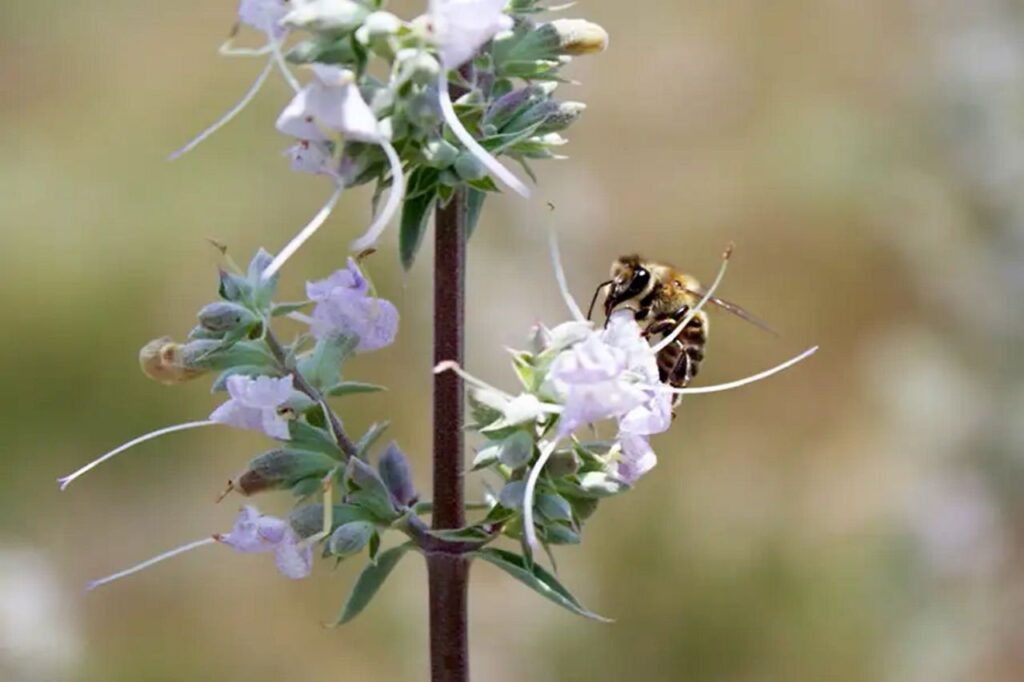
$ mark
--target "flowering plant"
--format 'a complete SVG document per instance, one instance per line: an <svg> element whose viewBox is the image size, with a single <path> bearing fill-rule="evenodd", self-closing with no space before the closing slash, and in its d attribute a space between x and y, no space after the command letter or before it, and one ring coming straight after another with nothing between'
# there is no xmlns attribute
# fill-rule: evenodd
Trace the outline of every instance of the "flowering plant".
<svg viewBox="0 0 1024 682"><path fill-rule="evenodd" d="M515 395L495 388L462 370L465 249L487 195L503 185L526 197L529 188L497 158L513 159L532 179L531 160L556 158L562 132L579 117L583 104L553 99L571 57L604 50L608 37L598 25L579 19L536 20L545 9L541 0L432 0L424 15L407 22L384 10L380 0L240 0L238 21L264 35L264 45L241 49L228 40L223 55L266 58L256 82L234 108L171 157L190 151L242 110L276 68L295 92L276 120L276 129L293 140L287 151L293 170L327 177L335 186L325 205L275 256L261 249L242 270L225 253L218 280L218 300L199 309L197 324L182 343L165 336L144 345L139 356L143 372L168 386L216 373L211 388L227 397L207 418L166 427L133 439L59 480L62 490L88 471L137 445L177 431L221 425L257 431L275 442L230 480L221 498L288 490L298 504L282 519L243 504L233 528L189 543L90 584L97 588L184 552L216 544L244 553L273 555L280 574L296 580L310 575L316 554L340 562L366 553L368 561L335 623L348 622L365 608L403 556L412 552L425 556L429 573L433 680L467 680L466 585L472 560L488 561L551 601L581 616L605 620L584 607L534 556L535 549L580 542L584 524L602 499L628 491L658 462L650 438L668 429L682 395L737 387L773 374L814 353L814 348L769 371L722 386L674 388L659 381L657 355L674 334L653 345L631 311L612 311L602 328L584 317L568 291L554 238L552 252L557 281L572 318L565 323L534 329L527 349L512 352L512 367L522 386ZM354 439L330 401L384 389L342 376L346 361L355 354L383 350L396 339L400 313L372 287L362 259L400 208L400 262L411 267L433 212L435 218L434 500L420 499L406 457L398 444L376 445L389 424L382 420ZM373 183L375 218L356 240L345 268L306 284L303 302L277 301L279 269L329 218L345 187ZM478 504L463 502L463 430L481 439L471 466L498 483ZM283 316L302 323L301 331L285 344L273 327ZM711 297L725 271L725 259L717 279L679 325L678 333ZM463 380L469 383L471 425L463 427ZM504 537L520 542L520 552L495 546ZM309 67L305 85L292 72L294 66ZM602 422L613 422L614 434L598 437ZM594 438L579 437L589 427Z"/></svg>

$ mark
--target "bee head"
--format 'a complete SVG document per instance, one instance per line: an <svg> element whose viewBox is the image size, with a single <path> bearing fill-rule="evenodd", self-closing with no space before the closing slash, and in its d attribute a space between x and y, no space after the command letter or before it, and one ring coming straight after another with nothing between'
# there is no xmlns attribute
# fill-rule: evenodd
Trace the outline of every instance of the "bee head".
<svg viewBox="0 0 1024 682"><path fill-rule="evenodd" d="M606 317L620 305L634 299L638 299L649 293L652 289L654 284L651 271L644 264L640 257L636 255L620 257L612 264L611 277L604 303Z"/></svg>

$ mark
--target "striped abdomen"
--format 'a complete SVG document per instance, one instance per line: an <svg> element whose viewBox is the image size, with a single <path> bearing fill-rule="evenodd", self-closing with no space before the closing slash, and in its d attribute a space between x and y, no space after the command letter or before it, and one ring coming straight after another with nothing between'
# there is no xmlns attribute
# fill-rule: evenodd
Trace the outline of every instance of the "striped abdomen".
<svg viewBox="0 0 1024 682"><path fill-rule="evenodd" d="M657 361L661 381L676 387L686 387L697 374L704 357L704 348L707 340L708 328L708 319L703 311L699 311L671 343L658 353ZM664 314L648 326L647 333L652 343L656 343L669 335L687 315L689 308L685 306L672 315Z"/></svg>

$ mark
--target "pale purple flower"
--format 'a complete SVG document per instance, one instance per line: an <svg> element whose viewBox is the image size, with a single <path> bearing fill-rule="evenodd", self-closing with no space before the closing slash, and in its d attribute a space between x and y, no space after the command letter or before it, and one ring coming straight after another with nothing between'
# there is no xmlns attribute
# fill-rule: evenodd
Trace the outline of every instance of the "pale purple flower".
<svg viewBox="0 0 1024 682"><path fill-rule="evenodd" d="M560 433L564 436L583 425L609 418L620 418L653 399L649 388L658 381L656 357L642 336L638 325L628 311L613 316L605 330L593 331L583 340L562 351L552 363L547 378L550 387L565 407L559 422Z"/></svg>
<svg viewBox="0 0 1024 682"><path fill-rule="evenodd" d="M284 37L286 30L281 24L281 20L290 10L287 0L241 0L238 9L238 16L240 21L266 34L273 40L279 40Z"/></svg>
<svg viewBox="0 0 1024 682"><path fill-rule="evenodd" d="M639 479L656 465L657 458L646 436L627 432L620 432L619 441L621 448L621 458L617 463L617 473L622 480L631 485L635 484Z"/></svg>
<svg viewBox="0 0 1024 682"><path fill-rule="evenodd" d="M307 297L317 303L312 314L311 331L318 338L334 335L355 335L358 339L357 352L368 352L392 344L396 336L399 319L398 311L390 301L370 296L368 283L354 260L350 258L347 268L337 271L324 280L307 283Z"/></svg>
<svg viewBox="0 0 1024 682"><path fill-rule="evenodd" d="M241 510L231 531L225 534L214 535L214 539L242 553L274 553L279 572L288 578L297 579L305 578L310 574L312 566L312 546L303 543L287 521L274 517L261 514L255 507L245 506Z"/></svg>
<svg viewBox="0 0 1024 682"><path fill-rule="evenodd" d="M448 69L457 68L473 57L478 50L498 33L512 29L513 19L503 12L508 0L432 0L430 10L434 37L444 67Z"/></svg>
<svg viewBox="0 0 1024 682"><path fill-rule="evenodd" d="M350 139L364 142L379 143L387 139L386 133L361 94L351 71L334 66L313 63L314 79L297 93L280 115L276 124L279 131L300 139L321 141L327 139L318 127L317 123Z"/></svg>
<svg viewBox="0 0 1024 682"><path fill-rule="evenodd" d="M280 378L262 376L254 378L242 375L233 375L227 379L227 390L231 398L214 410L210 417L212 421L240 428L258 430L273 438L287 441L290 437L289 422L282 413L281 407L291 398L293 391L293 381L291 375Z"/></svg>
<svg viewBox="0 0 1024 682"><path fill-rule="evenodd" d="M297 138L299 143L290 150L293 170L331 175L336 183L335 191L317 214L280 252L262 274L268 279L323 225L333 210L348 179L329 167L329 159L319 158L329 151L325 129L339 133L347 139L379 145L388 160L391 177L391 184L386 203L363 235L351 243L351 249L357 253L373 246L398 210L405 192L405 180L400 157L390 142L390 126L380 123L360 92L354 72L334 66L322 64L312 64L314 77L309 84L299 90L277 119L276 126L279 131Z"/></svg>
<svg viewBox="0 0 1024 682"><path fill-rule="evenodd" d="M327 142L314 140L302 139L285 151L291 162L292 171L332 176L336 176L337 172L333 160L332 152Z"/></svg>

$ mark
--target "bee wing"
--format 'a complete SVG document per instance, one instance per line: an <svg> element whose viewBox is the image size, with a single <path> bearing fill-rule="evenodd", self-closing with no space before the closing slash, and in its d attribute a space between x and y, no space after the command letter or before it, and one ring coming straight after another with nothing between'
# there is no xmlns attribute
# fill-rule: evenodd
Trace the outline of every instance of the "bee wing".
<svg viewBox="0 0 1024 682"><path fill-rule="evenodd" d="M779 337L779 332L765 322L750 313L738 305L717 297L711 295L709 302L727 311L769 333ZM705 291L693 289L687 289L688 292L694 295L702 297L706 295Z"/></svg>

